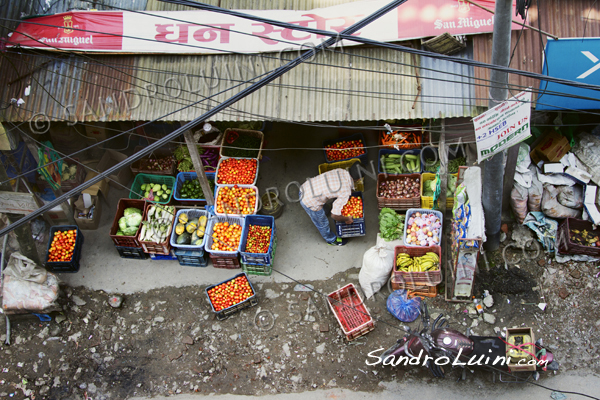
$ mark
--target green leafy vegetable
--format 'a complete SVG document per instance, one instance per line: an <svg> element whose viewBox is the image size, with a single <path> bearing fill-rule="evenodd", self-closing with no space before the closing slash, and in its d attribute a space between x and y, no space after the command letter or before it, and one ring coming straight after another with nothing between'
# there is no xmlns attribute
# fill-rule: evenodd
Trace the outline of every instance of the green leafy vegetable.
<svg viewBox="0 0 600 400"><path fill-rule="evenodd" d="M405 215L398 215L394 210L387 208L382 208L382 209L379 215L379 223L381 236L384 240L389 241L401 238L399 237L403 234Z"/></svg>

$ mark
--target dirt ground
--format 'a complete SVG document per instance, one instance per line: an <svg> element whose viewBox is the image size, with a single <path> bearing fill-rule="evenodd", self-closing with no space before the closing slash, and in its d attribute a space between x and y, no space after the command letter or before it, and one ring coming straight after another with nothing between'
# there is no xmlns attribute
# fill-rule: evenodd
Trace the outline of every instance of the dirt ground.
<svg viewBox="0 0 600 400"><path fill-rule="evenodd" d="M385 301L390 292L388 287L366 304L376 321L375 330L356 340L347 342L323 295L351 282L358 286L358 269L351 269L327 281L301 282L313 285L314 292L296 292L296 284L261 283L254 285L260 302L257 306L240 312L223 321L217 321L210 308L203 287L165 288L126 296L121 309L108 306L106 293L78 287L64 287L60 302L62 312L53 314L51 322L42 322L31 316L11 318L12 327L11 344L6 346L4 321L0 322L1 340L0 398L26 399L124 399L134 396L151 396L184 393L228 393L254 395L296 392L335 387L368 392L381 390L379 382L418 380L425 382L435 379L423 368L367 366L368 353L392 345L403 333L400 322L387 311ZM600 287L595 263L573 263L559 264L543 255L506 266L500 252L487 255L488 265L481 257L475 295L488 290L494 299L494 305L485 312L496 318L493 325L469 314L466 304L445 303L443 295L425 300L432 315L444 312L453 328L463 331L469 326L477 335L490 335L507 327L530 326L554 353L561 366L561 372L580 369L600 374L600 334ZM477 371L466 378L481 385L493 385L490 372ZM447 379L458 379L460 371L448 371ZM514 258L520 252L510 248L505 254ZM548 303L544 312L538 303ZM416 328L418 321L407 325ZM511 242L510 236L502 246Z"/></svg>

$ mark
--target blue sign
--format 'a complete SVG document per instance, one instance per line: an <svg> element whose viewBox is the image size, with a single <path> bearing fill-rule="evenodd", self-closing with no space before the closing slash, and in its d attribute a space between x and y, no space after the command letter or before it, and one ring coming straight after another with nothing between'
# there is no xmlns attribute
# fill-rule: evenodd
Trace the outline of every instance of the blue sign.
<svg viewBox="0 0 600 400"><path fill-rule="evenodd" d="M566 79L589 84L600 85L600 38L586 38L553 40L549 38L546 47L543 74L553 77ZM586 89L545 81L540 81L540 92L537 99L536 110L586 110L591 109L600 111L600 91Z"/></svg>

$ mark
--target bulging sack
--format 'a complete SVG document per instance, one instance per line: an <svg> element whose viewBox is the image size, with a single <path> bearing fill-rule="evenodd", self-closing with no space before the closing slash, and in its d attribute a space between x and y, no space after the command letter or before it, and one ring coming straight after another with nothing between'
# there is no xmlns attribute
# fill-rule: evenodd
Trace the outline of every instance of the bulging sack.
<svg viewBox="0 0 600 400"><path fill-rule="evenodd" d="M520 183L515 182L513 188L511 192L511 197L510 202L518 222L522 224L528 212L528 189L519 184Z"/></svg>
<svg viewBox="0 0 600 400"><path fill-rule="evenodd" d="M559 203L558 199L559 190L553 185L548 184L544 186L544 190L542 200L542 212L547 216L553 218L565 218L569 217L574 218L580 218L582 213L581 210L571 209L573 208L566 207Z"/></svg>
<svg viewBox="0 0 600 400"><path fill-rule="evenodd" d="M393 266L394 256L393 250L389 247L383 244L379 244L366 251L363 257L363 262L362 267L359 273L359 282L366 298L370 298L382 288L387 282L390 277Z"/></svg>

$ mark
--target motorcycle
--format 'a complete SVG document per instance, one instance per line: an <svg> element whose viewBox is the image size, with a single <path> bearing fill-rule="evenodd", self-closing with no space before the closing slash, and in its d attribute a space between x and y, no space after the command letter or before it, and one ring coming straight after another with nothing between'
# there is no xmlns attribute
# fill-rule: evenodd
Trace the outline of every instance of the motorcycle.
<svg viewBox="0 0 600 400"><path fill-rule="evenodd" d="M421 365L421 358L425 357L422 365L427 367L435 377L444 378L446 372L445 367L449 366L462 368L462 380L466 379L467 367L481 367L492 370L494 383L498 373L500 382L522 382L531 379L538 380L541 371L558 371L559 365L552 353L544 347L541 339L531 344L531 338L526 335L517 335L509 336L506 340L500 337L471 336L469 327L465 335L451 328L449 324L441 313L430 326L430 318L426 303L422 301L421 308L422 330L412 333L409 327L404 327L408 334L379 356L379 360L385 365L398 365L403 361L405 365ZM514 373L529 369L527 379L517 377ZM517 380L503 380L503 376L511 376Z"/></svg>

